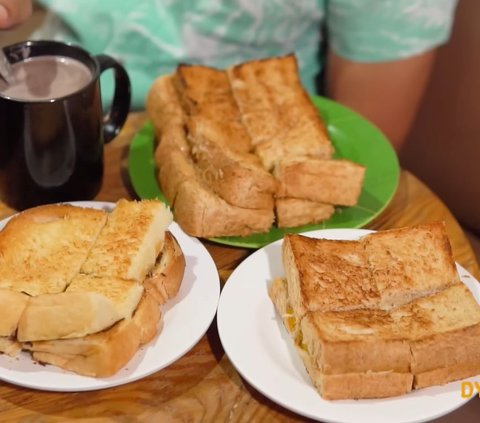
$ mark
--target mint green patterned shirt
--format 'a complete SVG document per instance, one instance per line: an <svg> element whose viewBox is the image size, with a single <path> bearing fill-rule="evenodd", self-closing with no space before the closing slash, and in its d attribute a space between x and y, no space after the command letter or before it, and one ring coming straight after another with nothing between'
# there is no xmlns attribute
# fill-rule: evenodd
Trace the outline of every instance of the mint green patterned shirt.
<svg viewBox="0 0 480 423"><path fill-rule="evenodd" d="M327 28L329 45L339 55L352 60L364 62L386 61L409 57L440 45L448 39L457 0L74 0L41 0L52 12L45 25L34 37L62 39L78 43L91 52L110 54L125 64L132 82L133 108L142 108L149 86L157 76L171 72L178 63L194 63L223 67L246 60L295 52L299 62L302 80L308 91L315 93L315 78L322 66L322 26ZM101 82L108 92L111 78Z"/></svg>

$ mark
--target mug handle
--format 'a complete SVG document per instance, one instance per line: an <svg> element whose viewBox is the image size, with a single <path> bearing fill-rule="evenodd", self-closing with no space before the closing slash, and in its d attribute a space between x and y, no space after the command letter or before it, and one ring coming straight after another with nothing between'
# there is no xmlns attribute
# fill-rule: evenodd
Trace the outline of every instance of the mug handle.
<svg viewBox="0 0 480 423"><path fill-rule="evenodd" d="M109 111L104 116L103 120L104 142L108 143L117 135L124 124L129 113L131 97L131 89L129 77L122 65L110 56L101 54L95 56L100 68L100 73L108 69L112 68L114 72L115 84L113 100Z"/></svg>

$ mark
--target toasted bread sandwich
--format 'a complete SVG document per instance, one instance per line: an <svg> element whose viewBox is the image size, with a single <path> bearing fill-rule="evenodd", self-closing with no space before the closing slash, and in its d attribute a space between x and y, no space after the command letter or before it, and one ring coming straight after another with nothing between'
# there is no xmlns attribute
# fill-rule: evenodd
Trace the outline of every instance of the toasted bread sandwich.
<svg viewBox="0 0 480 423"><path fill-rule="evenodd" d="M38 295L28 295L17 291L14 277L11 281L11 289L0 289L0 303L14 304L14 313L6 306L7 315L0 326L0 351L15 355L21 348L30 350L42 362L55 364L82 374L98 376L111 375L127 362L136 351L139 345L152 339L161 327L159 305L176 295L183 277L185 262L181 249L174 237L166 230L172 219L170 211L160 201L129 202L121 199L112 213L98 210L103 225L91 243L84 243L85 233L80 234L77 245L75 239L67 234L66 239L72 242L73 257L81 256L84 260L76 265L76 272L60 292L50 292L50 283L43 289L43 280L39 278L34 291ZM56 221L59 215L79 216L84 212L91 219L91 209L66 206L45 206L26 212L28 225L39 240L47 236L51 243L60 242L61 232L56 232L59 238L52 238L51 225L44 225ZM4 241L1 236L14 237L17 228L22 235L22 214L10 221L0 235L0 242ZM68 252L49 258L57 263L53 270L54 274L61 265L68 266L72 257ZM62 230L75 232L82 219L61 226ZM32 250L32 272L40 275L39 262ZM49 281L53 278L46 267L44 280ZM49 345L48 350L43 347L37 351L38 345Z"/></svg>
<svg viewBox="0 0 480 423"><path fill-rule="evenodd" d="M448 382L480 373L480 307L466 286L460 282L451 254L443 224L428 224L410 228L398 229L370 234L357 241L342 241L306 238L300 235L286 235L283 246L283 262L287 278L275 280L269 289L269 293L315 385L322 396L328 399L363 398L376 398L403 394L414 389ZM388 272L378 272L380 262L386 270L392 264L391 287L388 283ZM377 256L381 250L383 259Z"/></svg>

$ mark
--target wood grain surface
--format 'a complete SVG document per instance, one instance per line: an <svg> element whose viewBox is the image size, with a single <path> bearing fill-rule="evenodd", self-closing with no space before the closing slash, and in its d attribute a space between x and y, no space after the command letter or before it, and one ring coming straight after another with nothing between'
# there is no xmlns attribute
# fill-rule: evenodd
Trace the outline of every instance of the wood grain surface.
<svg viewBox="0 0 480 423"><path fill-rule="evenodd" d="M36 391L0 382L0 422L63 422L67 421L114 422L290 422L307 420L275 404L249 386L237 373L221 348L215 319L207 333L191 351L165 369L139 381L122 386L101 391L77 393L61 393ZM394 198L385 211L367 227L374 229L385 229L444 219L450 239L455 259L478 278L480 274L473 252L460 226L446 207L429 189L410 173L402 171L399 186ZM143 113L131 114L124 129L114 141L105 147L105 170L103 186L96 200L115 201L122 197L135 198L129 183L126 165L128 146L133 136L146 118ZM233 270L252 250L224 246L204 241L217 266L223 284ZM480 400L476 398L460 409L438 420L443 423L480 421ZM0 203L0 218L15 212Z"/></svg>

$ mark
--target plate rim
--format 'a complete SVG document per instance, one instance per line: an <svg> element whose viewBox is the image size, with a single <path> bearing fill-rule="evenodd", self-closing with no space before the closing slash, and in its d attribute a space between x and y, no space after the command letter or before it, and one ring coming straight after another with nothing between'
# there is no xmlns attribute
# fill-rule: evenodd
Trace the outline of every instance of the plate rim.
<svg viewBox="0 0 480 423"><path fill-rule="evenodd" d="M134 135L128 149L127 170L132 187L136 195L140 198L152 198L157 197L165 201L166 200L156 180L156 166L154 162L154 141L153 136L154 128L151 120L147 120ZM379 216L390 204L399 186L401 171L397 154L387 138L378 127L355 111L346 106L328 98L317 95L310 96L317 111L322 114L321 105L335 109L339 114L329 119L323 116L327 129L332 125L337 126L337 122L348 121L360 123L377 134L374 142L381 142L384 153L387 153L392 165L389 171L392 180L385 201L371 214L354 224L350 228L359 228L365 226ZM208 240L219 244L237 247L253 249L261 248L282 238L261 241L249 240L249 236L241 237L225 237L210 237ZM308 231L325 229L325 221L320 223L282 229L286 233L302 233ZM136 146L142 143L148 135L151 149L148 156L141 159ZM148 160L153 169L149 169L149 179L148 186L141 181L140 170L145 173L145 166L140 166L139 160L143 163ZM260 236L264 234L252 234L251 236ZM156 192L154 192L154 182L156 186ZM340 114L347 114L346 118ZM284 233L279 235L283 237Z"/></svg>
<svg viewBox="0 0 480 423"><path fill-rule="evenodd" d="M56 392L87 392L107 389L131 383L145 378L166 368L180 359L195 347L208 330L215 318L221 291L219 274L213 259L203 244L197 239L186 234L176 222L172 222L168 228L177 239L180 246L186 242L192 242L198 250L204 253L205 266L209 267L209 277L205 279L209 285L210 292L209 297L209 308L205 310L202 328L199 327L187 346L181 348L160 366L152 365L135 376L135 371L128 375L123 376L119 373L128 366L143 349L151 348L153 344L157 342L164 329L156 334L154 339L140 347L132 358L113 376L106 378L98 378L80 375L52 365L46 365L42 369L54 368L56 373L63 373L74 380L67 386L58 386L58 382L54 384L43 383L31 383L29 379L23 380L20 373L17 378L5 376L3 372L5 368L2 361L0 361L0 380L6 383L39 391ZM107 201L72 201L57 204L71 204L79 207L94 208L113 208L116 203ZM20 212L18 212L0 220L0 230L2 230L6 223ZM91 385L86 384L79 387L74 386L75 379L91 381ZM162 321L165 321L165 309L162 305ZM16 357L4 356L5 360L15 360ZM32 356L23 358L34 363ZM188 248L186 252L183 246L183 250L188 261ZM199 275L195 275L194 283ZM19 354L29 354L23 351ZM144 356L139 363L145 360ZM196 255L195 260L200 258ZM189 296L188 292L185 297Z"/></svg>
<svg viewBox="0 0 480 423"><path fill-rule="evenodd" d="M228 339L225 314L228 314L228 304L225 304L232 288L238 273L242 272L244 267L254 266L248 262L254 262L263 255L268 256L268 249L276 249L284 240L280 239L256 251L248 257L234 270L225 283L221 293L217 310L217 326L220 340L225 352L235 369L253 388L278 405L301 416L328 423L358 423L358 415L349 420L331 418L307 411L301 406L284 403L260 384L248 371L237 366L238 364L232 356ZM337 232L346 234L350 232L356 233L354 237L339 238L326 236L327 239L356 239L364 235L378 231L362 228L329 228L310 231L301 234L319 239L322 234L331 235ZM458 392L459 400L451 407L427 416L422 416L413 420L395 420L395 423L418 423L432 420L448 414L459 408L475 397L462 398ZM480 305L480 283L472 274L456 261L457 271L464 273L470 279L476 282L474 290L477 297L477 301ZM382 399L364 400L357 400L361 402L373 403L388 400L403 401L403 396ZM307 379L311 387L319 397L319 400L342 406L342 401L329 401L322 398L311 383L310 378ZM461 381L453 381L446 385L431 387L416 392L421 392L429 389L442 388L451 384L461 383ZM286 335L288 340L291 341L282 324L280 323L282 335ZM266 298L270 307L272 304L267 292ZM275 321L278 322L278 314L275 309ZM269 273L269 278L273 280L275 276ZM294 345L288 345L289 350L294 349ZM471 380L477 376L461 380ZM462 278L462 283L468 285ZM243 283L243 288L248 284ZM372 418L368 415L365 419ZM240 296L236 295L237 301ZM298 355L297 351L293 352Z"/></svg>

